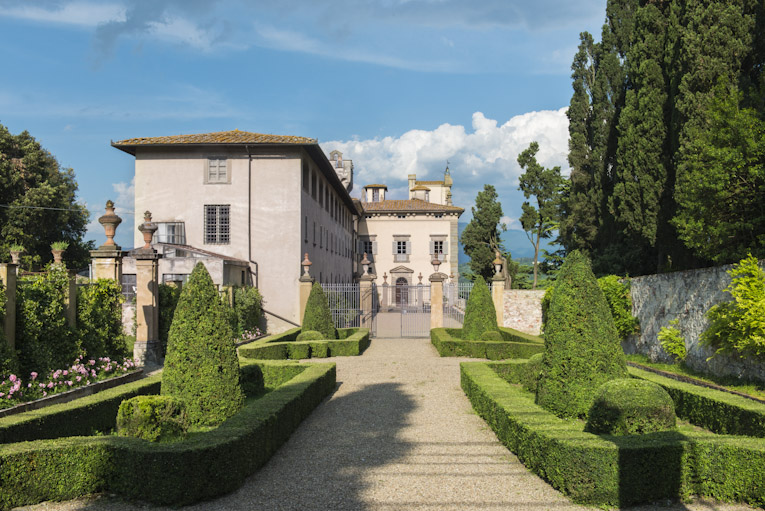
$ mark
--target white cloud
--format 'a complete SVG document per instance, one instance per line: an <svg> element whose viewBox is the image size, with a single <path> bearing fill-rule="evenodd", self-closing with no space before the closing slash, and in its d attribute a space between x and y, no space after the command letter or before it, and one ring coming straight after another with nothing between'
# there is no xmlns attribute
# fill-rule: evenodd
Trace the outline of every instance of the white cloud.
<svg viewBox="0 0 765 511"><path fill-rule="evenodd" d="M115 204L115 213L121 216L124 214L132 216L134 213L135 183L135 177L133 177L130 183L122 182L112 184L116 197L113 201Z"/></svg>
<svg viewBox="0 0 765 511"><path fill-rule="evenodd" d="M375 138L366 140L328 141L321 144L325 151L340 150L346 158L353 159L357 175L354 180L361 185L374 181L387 180L389 186L395 186L397 181L407 180L407 174L417 174L418 178L424 179L428 176L440 176L448 159L453 178L458 175L463 182L498 183L498 187L517 187L517 180L522 171L516 161L517 156L533 141L539 142L540 148L537 159L544 166L561 166L564 174L568 174L566 159L568 151L568 122L565 108L551 111L537 111L515 116L501 125L496 120L487 118L480 112L475 112L472 117L472 132L460 125L444 124L430 131L422 130L411 130L398 137Z"/></svg>
<svg viewBox="0 0 765 511"><path fill-rule="evenodd" d="M508 216L504 216L500 218L500 224L504 224L507 230L511 230L524 231L524 230L518 218L512 218Z"/></svg>
<svg viewBox="0 0 765 511"><path fill-rule="evenodd" d="M75 25L86 27L94 27L102 23L114 21L125 21L125 7L116 3L72 2L61 6L53 5L47 7L25 4L0 10L0 17L6 17L36 22Z"/></svg>

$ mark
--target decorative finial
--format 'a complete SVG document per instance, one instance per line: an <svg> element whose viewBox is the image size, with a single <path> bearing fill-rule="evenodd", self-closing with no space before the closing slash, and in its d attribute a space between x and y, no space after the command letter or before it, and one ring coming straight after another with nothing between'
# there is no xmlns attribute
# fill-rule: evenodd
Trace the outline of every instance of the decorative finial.
<svg viewBox="0 0 765 511"><path fill-rule="evenodd" d="M145 245L140 249L145 250L151 250L151 243L153 235L158 229L158 225L152 222L152 216L151 212L147 210L144 214L144 223L138 226L138 230L142 233L144 237L144 241Z"/></svg>
<svg viewBox="0 0 765 511"><path fill-rule="evenodd" d="M303 277L310 277L309 271L312 264L313 264L309 259L307 251L304 255L304 258L301 264L303 267L304 273Z"/></svg>
<svg viewBox="0 0 765 511"><path fill-rule="evenodd" d="M121 217L115 214L114 209L114 202L110 200L107 200L105 210L107 212L98 219L99 223L104 227L107 240L100 248L114 250L120 250L119 246L115 244L114 239L116 229L122 221Z"/></svg>

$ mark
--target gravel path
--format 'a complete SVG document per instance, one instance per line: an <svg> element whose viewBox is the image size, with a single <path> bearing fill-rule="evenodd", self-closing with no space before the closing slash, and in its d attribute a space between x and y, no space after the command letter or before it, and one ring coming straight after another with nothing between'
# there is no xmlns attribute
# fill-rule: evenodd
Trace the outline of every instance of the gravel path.
<svg viewBox="0 0 765 511"><path fill-rule="evenodd" d="M363 356L330 359L337 363L338 389L300 427L264 468L248 479L239 490L221 498L184 509L259 510L522 510L588 509L574 504L529 471L498 441L493 433L473 411L459 384L459 362L466 359L439 358L428 339L375 339ZM150 507L127 503L115 498L99 497L59 503L47 503L24 508L30 510L132 510ZM651 509L737 511L752 508L698 501L690 504L671 504L637 507L634 511Z"/></svg>

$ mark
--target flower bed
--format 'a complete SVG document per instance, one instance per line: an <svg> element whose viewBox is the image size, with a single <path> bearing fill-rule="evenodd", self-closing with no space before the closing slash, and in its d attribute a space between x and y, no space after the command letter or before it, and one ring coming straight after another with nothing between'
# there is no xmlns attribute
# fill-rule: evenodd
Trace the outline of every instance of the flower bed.
<svg viewBox="0 0 765 511"><path fill-rule="evenodd" d="M504 341L487 341L465 340L461 339L462 329L446 328L437 328L431 329L431 341L441 357L460 357L483 358L491 360L498 360L519 358L526 359L537 353L544 352L544 342L542 338L521 332L510 328L500 327L500 332Z"/></svg>
<svg viewBox="0 0 765 511"><path fill-rule="evenodd" d="M288 376L299 370L299 374L260 398L247 400L243 409L216 429L195 434L185 441L167 444L157 444L134 438L113 436L73 437L0 445L0 461L4 476L0 480L0 510L50 500L62 500L104 491L161 505L184 505L225 494L239 487L245 478L261 467L298 426L326 396L335 389L335 364L292 365L289 371L282 371L273 363L244 364L242 373L245 377L261 374L267 381L270 373ZM51 419L43 428L47 430L60 421L55 417L69 411L68 422L87 417L90 411L76 401L59 407L58 413L46 411ZM119 387L85 399L103 399L103 394L112 393L111 398L116 402L111 414L112 428L120 401L130 396ZM123 387L142 385L143 394L159 391L159 377L152 377ZM245 367L259 365L263 371L251 371ZM4 421L21 417L17 416L0 420L0 433Z"/></svg>
<svg viewBox="0 0 765 511"><path fill-rule="evenodd" d="M239 348L239 355L244 358L264 360L276 360L321 358L337 356L354 356L362 354L370 344L369 330L365 328L344 328L338 329L338 340L331 340L295 341L302 328L295 328L279 334L273 335Z"/></svg>
<svg viewBox="0 0 765 511"><path fill-rule="evenodd" d="M15 407L20 404L45 398L49 396L66 392L136 370L134 359L127 358L120 362L112 360L108 357L102 357L95 359L89 359L82 355L68 368L51 371L47 376L42 377L36 372L31 372L28 378L24 380L17 375L11 374L0 383L0 409Z"/></svg>
<svg viewBox="0 0 765 511"><path fill-rule="evenodd" d="M682 424L676 431L637 435L613 436L584 433L582 421L563 420L535 404L535 396L514 383L520 383L522 361L507 362L512 367L497 374L487 362L469 362L461 364L462 387L477 413L484 418L500 439L527 467L578 503L602 506L622 506L668 498L683 498L693 495L709 496L724 501L742 501L761 506L765 503L765 439L715 434ZM677 404L679 395L685 398L695 394L695 389L681 389L673 396L679 417L692 421ZM660 377L653 375L650 381L657 381Z"/></svg>

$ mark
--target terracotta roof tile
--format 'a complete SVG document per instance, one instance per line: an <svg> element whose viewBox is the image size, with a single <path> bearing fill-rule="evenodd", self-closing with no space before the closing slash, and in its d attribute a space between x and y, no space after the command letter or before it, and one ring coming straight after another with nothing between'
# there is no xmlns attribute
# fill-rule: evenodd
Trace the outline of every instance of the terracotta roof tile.
<svg viewBox="0 0 765 511"><path fill-rule="evenodd" d="M387 186L383 184L367 184L369 185L365 185L364 188L383 188L387 189Z"/></svg>
<svg viewBox="0 0 765 511"><path fill-rule="evenodd" d="M412 199L408 200L388 200L376 202L361 202L364 212L457 212L461 213L465 210L460 207L437 204L424 201L420 199Z"/></svg>
<svg viewBox="0 0 765 511"><path fill-rule="evenodd" d="M123 140L111 143L115 146L160 145L189 144L316 144L318 140L305 137L264 134L235 130L221 132L155 137L142 137Z"/></svg>
<svg viewBox="0 0 765 511"><path fill-rule="evenodd" d="M430 188L420 184L418 184L418 185L412 188L411 191L417 191L419 190L430 191Z"/></svg>
<svg viewBox="0 0 765 511"><path fill-rule="evenodd" d="M444 185L444 181L415 181L416 186L417 185Z"/></svg>

